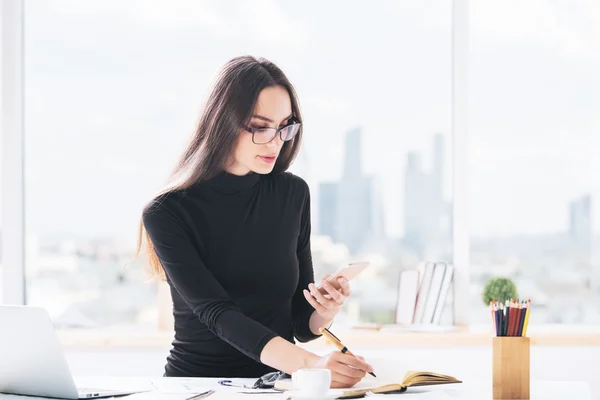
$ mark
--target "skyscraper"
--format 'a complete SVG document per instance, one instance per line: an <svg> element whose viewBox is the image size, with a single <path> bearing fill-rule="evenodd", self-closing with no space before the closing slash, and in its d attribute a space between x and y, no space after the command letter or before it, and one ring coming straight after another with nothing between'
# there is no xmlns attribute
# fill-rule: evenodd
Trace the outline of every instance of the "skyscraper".
<svg viewBox="0 0 600 400"><path fill-rule="evenodd" d="M371 190L369 192L371 196L368 206L371 212L371 239L377 243L382 244L385 240L386 236L385 229L385 217L383 200L381 196L382 192L378 182L375 178L369 178L369 186Z"/></svg>
<svg viewBox="0 0 600 400"><path fill-rule="evenodd" d="M422 171L419 153L409 152L406 159L405 179L404 230L404 240L406 245L418 253L422 252L424 244L429 239L429 235L428 210L432 207L428 204L431 200L431 178Z"/></svg>
<svg viewBox="0 0 600 400"><path fill-rule="evenodd" d="M352 255L373 243L383 243L385 238L384 215L383 207L375 181L372 177L365 175L363 171L361 147L361 129L357 128L350 131L346 135L342 174L340 181L336 182L321 183L319 187L319 233L332 237L334 241L345 245Z"/></svg>
<svg viewBox="0 0 600 400"><path fill-rule="evenodd" d="M336 229L336 224L337 214L336 210L338 205L338 184L334 182L328 182L319 184L319 233L331 237L335 241L337 240Z"/></svg>
<svg viewBox="0 0 600 400"><path fill-rule="evenodd" d="M406 159L405 182L404 229L404 243L419 255L424 257L426 249L435 246L447 244L451 227L451 209L444 199L443 192L444 153L444 137L440 134L435 134L433 140L433 152L431 173L424 172L419 153L409 152Z"/></svg>
<svg viewBox="0 0 600 400"><path fill-rule="evenodd" d="M361 128L355 128L347 133L346 138L345 145L344 162L342 172L342 179L353 180L362 177L363 172L362 167L361 140Z"/></svg>
<svg viewBox="0 0 600 400"><path fill-rule="evenodd" d="M351 253L355 253L360 250L372 233L372 218L373 194L372 179L363 175L361 147L361 131L359 127L348 132L346 136L344 159L342 177L338 186L338 197L336 218L337 222L336 239L346 245Z"/></svg>
<svg viewBox="0 0 600 400"><path fill-rule="evenodd" d="M587 263L591 263L592 251L592 224L591 195L588 194L570 203L570 218L569 235L574 256L578 262Z"/></svg>

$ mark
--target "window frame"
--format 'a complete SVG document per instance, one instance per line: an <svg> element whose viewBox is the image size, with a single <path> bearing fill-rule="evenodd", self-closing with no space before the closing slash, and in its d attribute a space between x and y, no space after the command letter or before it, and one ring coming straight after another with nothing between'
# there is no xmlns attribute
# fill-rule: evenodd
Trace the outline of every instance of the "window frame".
<svg viewBox="0 0 600 400"><path fill-rule="evenodd" d="M1 125L0 132L2 147L2 162L0 187L2 224L1 252L2 278L0 289L0 298L3 304L26 305L25 270L24 189L24 65L23 0L0 1L1 63L0 67L1 73L1 112L0 117Z"/></svg>

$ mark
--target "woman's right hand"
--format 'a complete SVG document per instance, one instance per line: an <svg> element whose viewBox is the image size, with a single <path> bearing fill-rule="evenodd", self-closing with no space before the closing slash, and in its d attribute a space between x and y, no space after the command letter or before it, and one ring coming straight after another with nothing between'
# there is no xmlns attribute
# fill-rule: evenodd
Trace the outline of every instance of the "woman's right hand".
<svg viewBox="0 0 600 400"><path fill-rule="evenodd" d="M350 388L362 380L367 372L373 372L373 368L370 364L366 363L362 357L349 355L341 352L335 351L317 359L313 365L310 365L311 368L323 368L331 370L331 388Z"/></svg>

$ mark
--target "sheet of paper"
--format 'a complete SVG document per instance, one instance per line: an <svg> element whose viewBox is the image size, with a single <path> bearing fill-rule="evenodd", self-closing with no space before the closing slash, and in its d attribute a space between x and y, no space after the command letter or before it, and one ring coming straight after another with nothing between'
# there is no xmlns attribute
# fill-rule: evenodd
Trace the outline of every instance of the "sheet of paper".
<svg viewBox="0 0 600 400"><path fill-rule="evenodd" d="M149 400L153 399L160 400L186 400L195 394L181 394L163 393L159 393L155 391L151 391L153 392L148 392L135 394L124 397L124 399L131 400Z"/></svg>
<svg viewBox="0 0 600 400"><path fill-rule="evenodd" d="M212 389L213 390L229 392L236 392L248 390L242 387L223 386L218 383L219 379L207 378L183 378L161 377L150 381L155 390L161 393L184 394L189 394L202 393ZM232 380L236 384L250 386L254 383L255 379L246 379L241 378Z"/></svg>
<svg viewBox="0 0 600 400"><path fill-rule="evenodd" d="M205 382L185 381L152 380L152 384L157 392L165 394L192 394L203 393L214 388L207 386Z"/></svg>
<svg viewBox="0 0 600 400"><path fill-rule="evenodd" d="M231 381L235 386L222 385L217 382L222 379L206 378L181 378L161 377L163 378L152 379L151 383L154 388L154 392L165 394L187 394L189 398L193 394L203 393L209 390L214 390L215 394L210 396L211 400L215 398L216 393L223 393L227 395L233 395L238 393L243 394L248 393L257 394L261 393L268 394L279 393L273 390L267 389L262 390L245 388L239 386L244 385L251 387L257 379L243 378L223 378Z"/></svg>

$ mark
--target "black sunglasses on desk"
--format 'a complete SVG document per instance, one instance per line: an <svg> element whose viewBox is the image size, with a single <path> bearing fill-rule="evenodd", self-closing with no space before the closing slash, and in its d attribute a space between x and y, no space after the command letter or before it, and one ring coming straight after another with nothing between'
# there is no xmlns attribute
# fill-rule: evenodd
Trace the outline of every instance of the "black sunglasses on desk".
<svg viewBox="0 0 600 400"><path fill-rule="evenodd" d="M281 371L274 372L268 373L258 378L252 386L247 385L239 383L236 383L231 380L222 380L218 381L219 384L224 386L237 387L248 389L274 389L275 382L281 379L287 379L291 378L291 376Z"/></svg>

